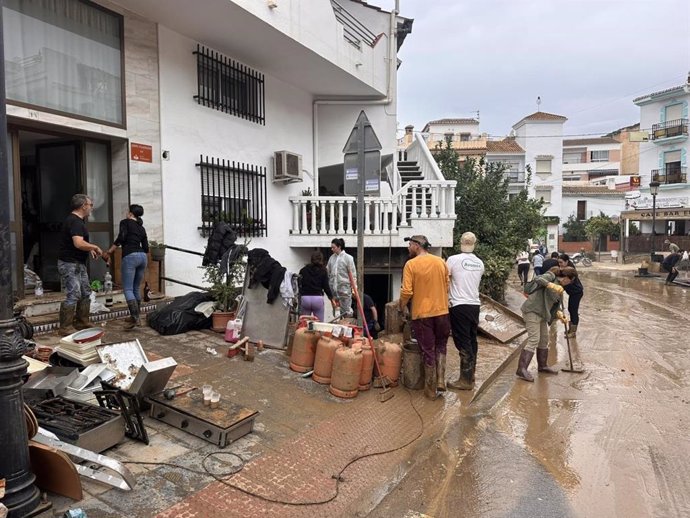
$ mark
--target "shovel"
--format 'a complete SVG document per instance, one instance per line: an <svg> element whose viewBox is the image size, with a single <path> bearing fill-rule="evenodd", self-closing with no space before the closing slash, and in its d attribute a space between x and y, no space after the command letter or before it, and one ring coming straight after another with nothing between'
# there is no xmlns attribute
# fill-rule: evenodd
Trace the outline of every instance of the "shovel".
<svg viewBox="0 0 690 518"><path fill-rule="evenodd" d="M572 359L570 343L568 335L570 330L568 323L564 321L566 344L567 342L568 358L568 362L569 368L561 368L561 370L565 372L578 373L582 373L585 371L582 369L576 369L573 364ZM563 312L564 310L562 302L561 303L561 311Z"/></svg>

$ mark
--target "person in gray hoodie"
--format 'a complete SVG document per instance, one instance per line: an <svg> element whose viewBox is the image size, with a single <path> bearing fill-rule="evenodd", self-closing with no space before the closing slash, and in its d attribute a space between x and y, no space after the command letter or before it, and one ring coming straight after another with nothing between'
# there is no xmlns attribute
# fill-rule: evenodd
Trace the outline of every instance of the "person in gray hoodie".
<svg viewBox="0 0 690 518"><path fill-rule="evenodd" d="M572 283L577 274L574 268L567 267L559 270L555 268L554 269L536 277L525 286L525 292L528 296L521 308L528 336L526 344L520 356L516 375L526 381L532 382L535 380L527 370L536 350L538 367L538 371L550 374L558 374L556 370L549 368L547 364L549 335L548 327L556 318L566 323L568 317L558 308L562 303L562 297L565 287Z"/></svg>

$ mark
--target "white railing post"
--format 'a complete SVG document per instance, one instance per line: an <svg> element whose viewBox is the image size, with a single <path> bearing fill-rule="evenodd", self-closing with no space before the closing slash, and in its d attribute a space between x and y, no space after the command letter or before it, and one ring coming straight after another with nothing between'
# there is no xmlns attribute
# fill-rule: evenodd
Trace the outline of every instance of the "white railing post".
<svg viewBox="0 0 690 518"><path fill-rule="evenodd" d="M300 209L302 224L300 231L300 234L308 234L307 207L307 203L304 199L300 203Z"/></svg>
<svg viewBox="0 0 690 518"><path fill-rule="evenodd" d="M390 223L390 234L397 233L397 216L398 212L397 211L398 205L395 200L391 200ZM403 218L404 220L404 215Z"/></svg>
<svg viewBox="0 0 690 518"><path fill-rule="evenodd" d="M329 232L326 225L326 212L329 208L330 203L326 200L322 200L324 201L319 201L320 213L320 229L319 234L324 234Z"/></svg>
<svg viewBox="0 0 690 518"><path fill-rule="evenodd" d="M374 234L379 235L381 232L381 204L380 200L376 199L372 201L372 205L374 212Z"/></svg>
<svg viewBox="0 0 690 518"><path fill-rule="evenodd" d="M291 200L292 210L292 229L291 233L295 234L299 232L299 206L300 202L297 200Z"/></svg>
<svg viewBox="0 0 690 518"><path fill-rule="evenodd" d="M371 225L371 210L372 206L371 202L365 199L364 209L365 215L365 223L364 234L368 235L372 234ZM358 225L360 224L358 221Z"/></svg>
<svg viewBox="0 0 690 518"><path fill-rule="evenodd" d="M347 229L346 233L349 234L353 234L354 232L352 222L352 202L353 201L349 200L345 203L347 203Z"/></svg>

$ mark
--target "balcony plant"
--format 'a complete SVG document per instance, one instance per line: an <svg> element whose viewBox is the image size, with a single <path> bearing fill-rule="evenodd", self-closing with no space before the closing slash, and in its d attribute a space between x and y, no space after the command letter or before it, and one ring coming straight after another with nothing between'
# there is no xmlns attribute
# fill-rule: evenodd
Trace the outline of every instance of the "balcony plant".
<svg viewBox="0 0 690 518"><path fill-rule="evenodd" d="M151 257L152 261L163 261L165 257L165 249L166 247L164 243L151 240L153 241L149 241L149 250Z"/></svg>

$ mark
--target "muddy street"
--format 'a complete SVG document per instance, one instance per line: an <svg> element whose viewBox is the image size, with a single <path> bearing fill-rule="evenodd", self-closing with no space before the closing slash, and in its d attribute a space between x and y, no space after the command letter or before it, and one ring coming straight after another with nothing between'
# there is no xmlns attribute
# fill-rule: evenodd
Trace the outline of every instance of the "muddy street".
<svg viewBox="0 0 690 518"><path fill-rule="evenodd" d="M512 364L481 397L463 408L462 414L440 434L427 460L405 478L397 488L383 500L371 516L393 516L534 517L541 516L606 517L690 516L690 441L687 430L690 419L690 405L688 336L690 332L689 291L679 286L663 286L663 278L635 279L630 272L609 272L592 270L581 272L585 290L577 339L570 342L574 353L580 359L585 372L580 374L561 372L556 376L536 376L533 385L516 379ZM556 351L550 351L550 361L564 367L567 361L567 348L561 327Z"/></svg>

